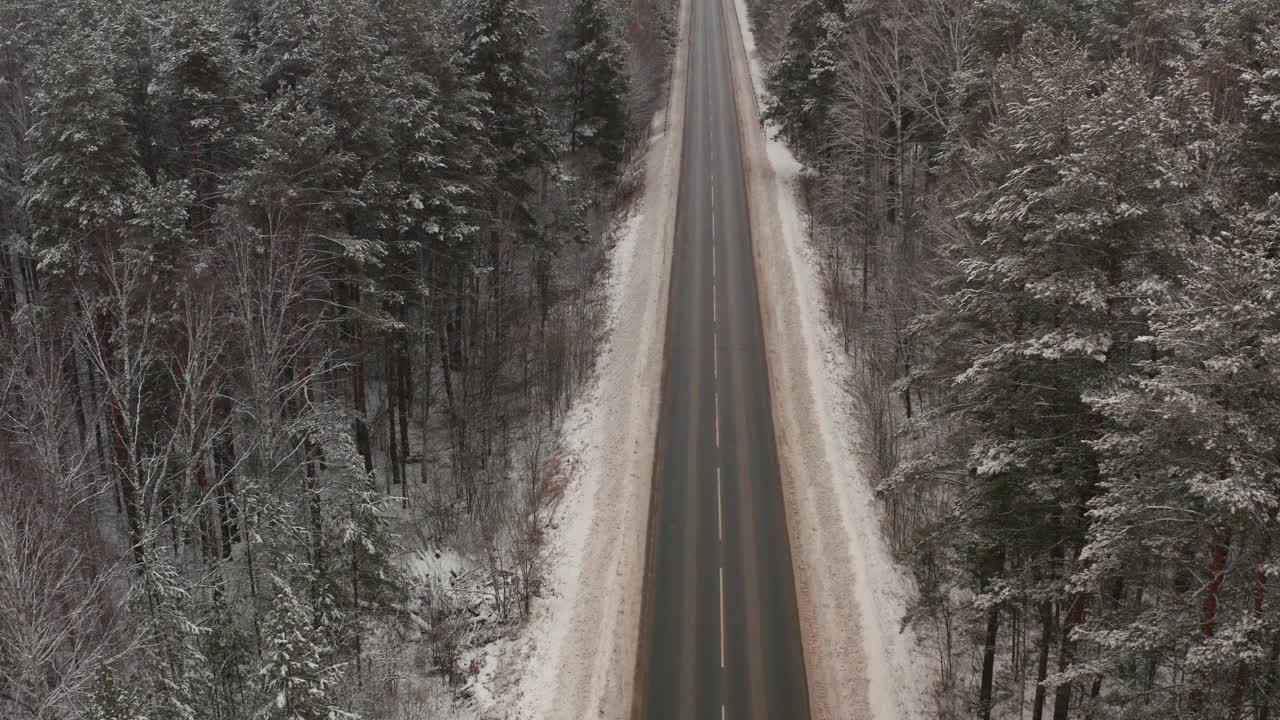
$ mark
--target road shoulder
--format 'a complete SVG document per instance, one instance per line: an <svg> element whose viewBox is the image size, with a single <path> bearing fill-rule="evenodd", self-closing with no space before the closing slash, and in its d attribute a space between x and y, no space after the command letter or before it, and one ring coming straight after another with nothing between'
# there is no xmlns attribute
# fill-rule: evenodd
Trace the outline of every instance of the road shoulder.
<svg viewBox="0 0 1280 720"><path fill-rule="evenodd" d="M756 268L769 370L771 394L813 719L872 718L894 720L925 717L923 658L910 631L897 631L912 587L892 560L879 528L880 512L855 451L856 421L846 389L848 366L824 316L818 276L795 199L798 165L781 143L767 140L761 126L748 46L751 42L742 0L721 0L728 28Z"/></svg>

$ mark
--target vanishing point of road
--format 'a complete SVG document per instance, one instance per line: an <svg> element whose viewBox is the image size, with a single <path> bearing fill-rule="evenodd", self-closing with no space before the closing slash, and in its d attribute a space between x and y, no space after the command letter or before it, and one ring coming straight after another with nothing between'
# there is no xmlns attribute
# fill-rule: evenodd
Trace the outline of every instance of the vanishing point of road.
<svg viewBox="0 0 1280 720"><path fill-rule="evenodd" d="M659 425L634 714L637 720L808 719L809 701L770 402L765 350L754 266L727 31L739 31L720 0L686 0L691 3L684 149L671 280L666 356Z"/></svg>

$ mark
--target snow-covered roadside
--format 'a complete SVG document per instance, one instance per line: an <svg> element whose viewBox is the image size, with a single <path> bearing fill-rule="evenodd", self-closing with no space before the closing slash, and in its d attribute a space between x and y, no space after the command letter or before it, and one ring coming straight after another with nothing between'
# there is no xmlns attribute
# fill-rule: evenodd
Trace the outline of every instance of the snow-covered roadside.
<svg viewBox="0 0 1280 720"><path fill-rule="evenodd" d="M801 166L783 143L762 132L759 117L763 79L743 0L721 0L728 22L753 238L768 358L771 390L813 713L814 718L869 718L891 720L926 717L932 674L911 630L898 632L912 585L893 560L880 530L880 512L860 459L855 406L847 392L851 364L824 313L818 267L796 201Z"/></svg>
<svg viewBox="0 0 1280 720"><path fill-rule="evenodd" d="M689 2L684 0L681 11L680 44L672 72L669 124L656 121L647 156L645 190L611 255L608 285L608 335L598 359L593 383L575 402L563 425L566 486L549 534L546 596L536 600L528 623L504 649L499 675L515 678L510 686L499 689L491 714L538 720L627 717L630 711L639 633L646 539L664 349L669 277L683 139Z"/></svg>

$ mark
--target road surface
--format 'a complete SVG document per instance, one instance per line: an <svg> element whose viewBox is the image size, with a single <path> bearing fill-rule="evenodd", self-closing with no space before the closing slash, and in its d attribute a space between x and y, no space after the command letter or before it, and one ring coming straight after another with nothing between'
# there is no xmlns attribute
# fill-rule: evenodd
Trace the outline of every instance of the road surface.
<svg viewBox="0 0 1280 720"><path fill-rule="evenodd" d="M672 270L665 373L661 402L634 715L655 720L771 718L805 720L810 711L770 405L768 379L751 244L727 32L738 32L734 20L726 18L721 0L687 0L692 3L683 163Z"/></svg>

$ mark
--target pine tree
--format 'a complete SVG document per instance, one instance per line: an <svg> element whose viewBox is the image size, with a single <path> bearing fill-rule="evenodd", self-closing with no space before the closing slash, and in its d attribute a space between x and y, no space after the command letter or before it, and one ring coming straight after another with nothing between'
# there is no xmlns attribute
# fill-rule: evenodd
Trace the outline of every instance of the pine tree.
<svg viewBox="0 0 1280 720"><path fill-rule="evenodd" d="M158 61L152 91L165 127L158 141L165 148L166 170L175 178L183 178L189 195L188 224L199 248L207 251L224 179L239 171L248 158L251 116L257 92L249 59L235 45L227 30L233 25L222 2L183 2L165 6L157 46Z"/></svg>
<svg viewBox="0 0 1280 720"><path fill-rule="evenodd" d="M838 71L847 30L848 11L844 0L799 0L789 15L786 37L779 58L768 66L766 86L769 95L766 101L764 118L777 124L785 136L807 155L819 154L829 133L829 113L837 94Z"/></svg>
<svg viewBox="0 0 1280 720"><path fill-rule="evenodd" d="M1105 421L1084 399L1127 375L1141 351L1135 341L1144 334L1145 314L1138 300L1166 294L1181 268L1179 257L1210 208L1199 160L1211 154L1207 111L1194 95L1175 93L1168 99L1151 100L1140 68L1123 62L1105 69L1094 93L1090 78L1095 70L1078 44L1046 32L1036 32L996 70L1001 104L987 144L975 156L980 188L964 217L971 232L948 250L954 268L943 304L925 323L938 348L929 374L953 394L946 407L949 440L942 450L899 471L899 482L930 475L969 476L954 516L956 549L967 566L982 568L975 579L987 606L1011 596L1037 597L1036 574L1048 583L1065 608L1056 676L1055 720L1067 718L1076 681L1077 629L1086 621L1094 584L1070 581L1070 576L1086 574L1094 559L1082 552L1090 521L1088 509L1104 491L1103 470L1095 448ZM987 654L980 707L991 708L992 655ZM999 623L988 622L988 649Z"/></svg>
<svg viewBox="0 0 1280 720"><path fill-rule="evenodd" d="M276 578L271 610L267 615L263 626L264 646L264 663L259 672L264 692L270 703L263 711L263 716L277 720L354 720L357 716L341 708L333 694L339 675L339 667L331 663L331 649L322 643L322 628L316 625L311 610L298 600L289 584L280 578Z"/></svg>
<svg viewBox="0 0 1280 720"><path fill-rule="evenodd" d="M41 270L46 272L91 274L120 242L132 213L133 198L145 181L137 160L136 146L125 120L126 106L109 72L116 60L106 40L80 31L69 34L43 55L38 70L39 88L34 97L32 111L37 119L30 130L32 154L24 179L30 187L28 203Z"/></svg>
<svg viewBox="0 0 1280 720"><path fill-rule="evenodd" d="M277 0L268 6L261 22L261 35L270 40L259 47L257 53L266 93L262 114L260 153L239 191L251 202L262 202L260 194L290 213L291 224L318 232L329 242L321 248L344 255L357 262L375 262L382 250L355 225L374 164L387 148L383 88L376 77L381 52L364 5L325 0Z"/></svg>
<svg viewBox="0 0 1280 720"><path fill-rule="evenodd" d="M381 197L369 198L382 226L391 233L390 248L405 261L388 263L387 271L404 270L401 290L415 285L418 254L429 247L460 247L474 232L474 207L479 186L485 181L479 104L469 78L461 77L444 36L436 31L425 7L415 2L385 3L380 24L381 44L389 50L378 71L386 91L389 155L395 162L387 164Z"/></svg>
<svg viewBox="0 0 1280 720"><path fill-rule="evenodd" d="M1166 79L1177 74L1181 64L1200 50L1196 35L1205 3L1195 0L1136 0L1132 2L1112 2L1108 0L976 0L975 5L976 47L991 58L998 58L1017 49L1025 34L1039 28L1064 34L1079 43L1092 61L1113 62L1125 57L1154 77Z"/></svg>
<svg viewBox="0 0 1280 720"><path fill-rule="evenodd" d="M1264 204L1280 184L1280 22L1270 21L1256 36L1256 59L1242 75L1248 86L1244 102L1247 118L1244 160L1253 175L1245 186L1245 191L1255 204Z"/></svg>
<svg viewBox="0 0 1280 720"><path fill-rule="evenodd" d="M146 612L152 624L152 642L149 646L148 671L155 684L152 701L164 717L176 720L197 720L207 716L201 702L209 696L212 678L208 661L200 649L208 629L201 624L196 603L189 583L181 576L175 560L168 551L159 549L155 533L149 533L143 568Z"/></svg>
<svg viewBox="0 0 1280 720"><path fill-rule="evenodd" d="M1153 692L1160 700L1143 717L1159 717L1184 706L1181 717L1216 718L1227 705L1238 718L1250 692L1249 674L1262 668L1277 629L1266 604L1266 576L1276 564L1276 515L1280 499L1273 480L1280 474L1280 392L1275 352L1280 342L1280 313L1277 308L1280 268L1274 253L1280 234L1275 218L1249 209L1237 215L1231 227L1190 247L1185 289L1150 300L1150 357L1130 380L1089 399L1114 428L1095 443L1103 458L1107 492L1095 503L1087 553L1096 560L1079 581L1093 583L1112 574L1144 588L1144 602L1128 604L1117 617L1099 619L1084 633L1104 649L1093 670L1125 685L1119 692ZM1127 658L1146 654L1152 665L1136 673ZM1186 679L1175 684L1168 681L1174 668L1186 669Z"/></svg>
<svg viewBox="0 0 1280 720"><path fill-rule="evenodd" d="M533 11L524 4L526 0L464 0L459 3L457 22L460 32L461 72L474 80L482 107L486 141L493 151L492 176L500 206L494 209L497 220L511 212L513 229L518 235L532 232L523 205L533 190L530 172L548 168L555 155L550 120L540 100L545 91L546 77L538 67L532 51L542 30Z"/></svg>
<svg viewBox="0 0 1280 720"><path fill-rule="evenodd" d="M568 143L570 153L582 151L588 155L587 168L593 179L605 180L616 176L622 161L626 134L626 103L629 92L623 50L618 40L610 5L604 0L573 0L561 36L567 105L570 123Z"/></svg>
<svg viewBox="0 0 1280 720"><path fill-rule="evenodd" d="M364 472L361 454L348 428L347 413L335 406L321 406L307 424L312 442L323 449L327 477L308 491L314 496L306 505L320 507L321 521L307 540L315 558L324 557L326 561L312 564L318 590L312 595L340 602L339 610L354 616L380 616L392 610L400 599L405 582L392 560L400 550L391 534L386 514L386 497L377 491L370 476ZM324 623L334 628L337 623Z"/></svg>
<svg viewBox="0 0 1280 720"><path fill-rule="evenodd" d="M225 590L215 592L209 608L206 623L209 631L203 635L199 651L210 667L208 694L202 701L211 709L210 715L217 718L234 718L240 714L240 709L246 707L253 690L253 673L255 668L254 641L252 634L252 608L246 608L248 598L237 595L236 607L232 605L233 600Z"/></svg>
<svg viewBox="0 0 1280 720"><path fill-rule="evenodd" d="M89 704L84 714L85 720L147 720L148 716L144 711L144 703L136 694L118 684L113 670L107 665L99 667Z"/></svg>

